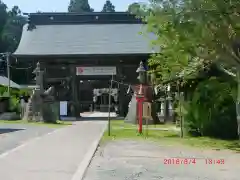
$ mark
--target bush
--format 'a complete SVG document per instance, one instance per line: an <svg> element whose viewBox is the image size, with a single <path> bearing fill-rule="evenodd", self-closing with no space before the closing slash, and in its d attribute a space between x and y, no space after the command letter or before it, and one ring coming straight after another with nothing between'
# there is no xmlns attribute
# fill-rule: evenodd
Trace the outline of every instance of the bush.
<svg viewBox="0 0 240 180"><path fill-rule="evenodd" d="M15 97L16 96L11 96L9 100L9 110L12 112L20 113L21 109L20 111L21 108L20 105L19 98Z"/></svg>
<svg viewBox="0 0 240 180"><path fill-rule="evenodd" d="M218 78L211 78L199 83L193 93L191 100L187 102L182 102L183 109L183 113L186 131L192 135L208 136L225 139L233 139L237 138L237 124L235 104L234 100L236 87L230 82L225 82Z"/></svg>

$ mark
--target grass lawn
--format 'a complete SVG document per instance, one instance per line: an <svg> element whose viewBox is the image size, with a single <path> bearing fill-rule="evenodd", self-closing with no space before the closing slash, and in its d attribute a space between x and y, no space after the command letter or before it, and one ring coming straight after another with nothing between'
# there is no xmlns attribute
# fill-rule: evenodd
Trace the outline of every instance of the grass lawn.
<svg viewBox="0 0 240 180"><path fill-rule="evenodd" d="M132 124L124 123L124 121L122 120L112 120L111 122L113 126L113 128L120 128L118 127L123 128L133 128L138 126L136 124ZM176 127L175 124L170 124L170 123L168 124L164 124L152 125L148 125L149 128L171 128Z"/></svg>
<svg viewBox="0 0 240 180"><path fill-rule="evenodd" d="M179 136L180 132L172 130L176 126L172 124L162 125L149 125L149 129L147 135L145 126L143 126L143 134L139 135L137 131L137 125L127 124L123 123L125 122L121 120L118 121L114 120L112 121L111 122L111 134L112 135L108 136L108 131L105 132L101 142L103 142L111 140L122 139L145 140L155 141L172 145L177 144L192 146L192 147L209 148L218 150L223 149L227 149L235 151L240 152L240 142L236 140L235 141L215 139L206 137L193 137L185 136L184 138L180 138ZM160 128L165 129L169 128L169 131L159 130Z"/></svg>
<svg viewBox="0 0 240 180"><path fill-rule="evenodd" d="M53 124L55 123L51 123L35 122L28 122L25 120L0 120L0 124L23 124L36 125L45 126L54 128L61 127L69 125L72 125L72 122L67 122L58 120L57 123Z"/></svg>

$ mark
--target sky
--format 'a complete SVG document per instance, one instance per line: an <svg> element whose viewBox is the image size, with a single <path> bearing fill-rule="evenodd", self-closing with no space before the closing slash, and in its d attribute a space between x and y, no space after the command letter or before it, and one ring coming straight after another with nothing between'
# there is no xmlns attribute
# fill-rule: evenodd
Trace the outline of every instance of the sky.
<svg viewBox="0 0 240 180"><path fill-rule="evenodd" d="M7 3L8 8L10 8L15 5L17 5L23 13L31 13L39 11L44 12L67 12L68 5L70 0L2 0L6 5ZM134 0L111 0L111 1L115 7L115 10L118 11L126 11L129 4L133 3L134 2L145 2L148 0L140 0L142 1ZM91 7L92 8L96 11L101 11L104 4L106 0L89 0L89 3Z"/></svg>

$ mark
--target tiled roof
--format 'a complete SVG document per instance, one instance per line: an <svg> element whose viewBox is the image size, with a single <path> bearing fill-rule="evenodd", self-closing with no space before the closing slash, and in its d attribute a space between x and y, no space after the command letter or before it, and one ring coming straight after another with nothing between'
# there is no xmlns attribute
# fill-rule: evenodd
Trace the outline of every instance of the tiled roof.
<svg viewBox="0 0 240 180"><path fill-rule="evenodd" d="M8 78L4 76L0 76L0 85L4 86L8 86L9 82L9 79ZM10 80L10 87L20 89L21 88L20 85L19 85L14 82Z"/></svg>
<svg viewBox="0 0 240 180"><path fill-rule="evenodd" d="M54 25L38 25L32 30L27 30L27 25L24 26L21 40L19 45L14 55L18 56L25 55L39 56L44 55L73 55L104 54L143 54L154 53L150 45L152 39L155 39L153 34L142 35L138 32L145 32L145 28L143 24L71 24L65 25L61 24L57 25Z"/></svg>

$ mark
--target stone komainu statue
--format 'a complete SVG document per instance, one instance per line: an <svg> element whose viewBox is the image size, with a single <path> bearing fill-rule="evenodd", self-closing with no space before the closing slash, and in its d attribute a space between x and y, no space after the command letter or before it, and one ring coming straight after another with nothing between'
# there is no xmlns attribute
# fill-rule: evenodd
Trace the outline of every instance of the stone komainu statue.
<svg viewBox="0 0 240 180"><path fill-rule="evenodd" d="M49 89L47 89L44 93L39 96L41 96L42 104L42 109L41 107L42 113L42 117L44 122L48 122L55 123L57 119L57 116L55 112L54 111L54 100L55 102L54 93L54 87L51 86Z"/></svg>
<svg viewBox="0 0 240 180"><path fill-rule="evenodd" d="M25 111L23 119L30 121L37 121L52 122L52 123L56 122L57 118L56 114L54 112L53 104L55 99L54 96L54 87L50 87L50 88L45 91L46 92L41 93L35 90L33 90L33 94L32 95L30 98Z"/></svg>

